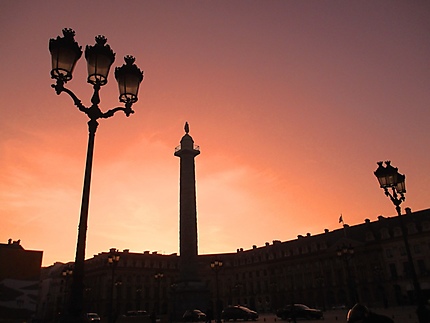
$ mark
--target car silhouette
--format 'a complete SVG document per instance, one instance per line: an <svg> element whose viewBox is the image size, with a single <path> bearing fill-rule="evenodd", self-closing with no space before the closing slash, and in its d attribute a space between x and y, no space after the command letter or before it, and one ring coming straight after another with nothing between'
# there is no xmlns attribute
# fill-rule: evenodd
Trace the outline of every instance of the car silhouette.
<svg viewBox="0 0 430 323"><path fill-rule="evenodd" d="M276 314L277 316L278 317L284 320L297 318L308 319L323 319L323 313L321 310L310 308L308 306L301 304L295 304L291 305L288 305L283 308L279 309Z"/></svg>
<svg viewBox="0 0 430 323"><path fill-rule="evenodd" d="M194 310L187 310L183 315L183 320L189 322L193 322L206 321L206 314L201 311L197 309L192 309Z"/></svg>
<svg viewBox="0 0 430 323"><path fill-rule="evenodd" d="M259 316L258 313L246 307L238 305L234 306L230 306L224 309L221 314L221 318L225 321L234 320L234 321L239 320L245 320L243 321L252 320L257 320Z"/></svg>

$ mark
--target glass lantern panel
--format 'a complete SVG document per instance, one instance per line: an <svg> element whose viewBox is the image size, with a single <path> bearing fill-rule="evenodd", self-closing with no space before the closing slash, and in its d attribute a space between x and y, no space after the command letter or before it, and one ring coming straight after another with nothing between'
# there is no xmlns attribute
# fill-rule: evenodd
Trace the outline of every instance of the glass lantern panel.
<svg viewBox="0 0 430 323"><path fill-rule="evenodd" d="M100 55L92 55L87 58L88 80L89 83L94 84L98 83L101 85L105 85L107 82L107 78L112 62L111 58L104 55L98 54Z"/></svg>
<svg viewBox="0 0 430 323"><path fill-rule="evenodd" d="M397 185L397 173L393 173L395 174L390 174L386 176L386 183L387 181L386 185L390 187L392 187Z"/></svg>
<svg viewBox="0 0 430 323"><path fill-rule="evenodd" d="M52 75L56 78L63 78L67 80L71 79L73 70L77 60L76 55L73 51L67 50L64 48L58 48L51 51L52 63Z"/></svg>
<svg viewBox="0 0 430 323"><path fill-rule="evenodd" d="M121 75L118 79L119 92L120 94L119 100L122 102L133 102L133 103L137 101L137 96L139 88L140 83L140 79L139 76L131 74L126 74L128 75Z"/></svg>
<svg viewBox="0 0 430 323"><path fill-rule="evenodd" d="M401 182L397 183L396 187L396 191L399 193L406 193L405 185L405 181L399 181Z"/></svg>

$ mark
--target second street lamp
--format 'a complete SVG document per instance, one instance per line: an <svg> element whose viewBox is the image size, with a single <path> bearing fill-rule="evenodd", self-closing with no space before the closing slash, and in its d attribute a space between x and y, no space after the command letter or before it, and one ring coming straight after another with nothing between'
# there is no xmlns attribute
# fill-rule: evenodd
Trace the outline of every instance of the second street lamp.
<svg viewBox="0 0 430 323"><path fill-rule="evenodd" d="M58 95L64 92L70 96L79 110L87 115L90 119L88 123L89 134L86 161L78 235L70 301L67 320L71 322L81 322L83 318L83 311L84 269L86 237L87 228L91 177L95 135L98 124L97 119L112 117L117 111L123 111L127 117L134 112L131 107L138 99L137 95L140 83L143 79L143 73L134 63L134 57L126 56L124 65L115 69L115 78L117 79L120 92L119 101L124 103L124 107L116 107L105 112L101 111L99 107L100 100L99 93L101 87L107 83L107 79L110 68L115 58L115 54L107 44L105 36L97 36L95 46L86 46L85 57L87 61L88 77L87 81L93 86L93 93L90 107L85 107L74 93L63 85L72 79L74 67L82 54L81 48L74 39L75 32L71 29L63 29L63 37L58 37L49 41L49 49L52 61L51 78L55 79L56 83L52 85Z"/></svg>
<svg viewBox="0 0 430 323"><path fill-rule="evenodd" d="M377 178L381 188L383 189L386 196L390 198L396 209L398 217L408 261L408 265L411 273L415 293L415 297L418 304L418 308L417 312L420 323L427 322L424 318L421 317L421 310L425 311L425 306L421 291L412 256L409 244L407 229L403 221L403 216L401 213L401 204L405 199L404 193L406 193L405 184L405 175L399 173L397 168L393 167L390 161L385 161L385 168L382 161L377 163L378 167L374 174Z"/></svg>

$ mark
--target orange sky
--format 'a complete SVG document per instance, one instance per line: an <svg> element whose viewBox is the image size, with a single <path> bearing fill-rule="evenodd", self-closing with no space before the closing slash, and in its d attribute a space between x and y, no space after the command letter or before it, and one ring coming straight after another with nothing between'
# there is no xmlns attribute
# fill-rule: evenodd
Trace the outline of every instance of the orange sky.
<svg viewBox="0 0 430 323"><path fill-rule="evenodd" d="M128 118L121 114L100 122L96 137L86 258L113 247L134 252L155 251L167 254L178 252L179 159L172 155L183 134L184 121L189 121L191 135L202 152L196 159L199 253L235 252L237 248L248 249L275 240L285 241L307 233L315 234L339 228L339 215L351 225L377 219L377 215L394 216L394 207L379 187L373 173L379 160L390 160L406 177L407 193L404 205L416 210L428 208L430 96L430 3L426 1L241 1L26 1L17 0L0 2L0 94L2 99L0 125L0 242L20 239L25 249L44 250L43 265L74 260L87 142L87 117L77 109L66 94L56 95L51 86L48 41L60 34L63 27L74 28L79 45L94 44L94 35L103 34L117 55L113 66L123 65L122 56L132 54L145 74L134 115ZM68 85L88 107L92 89L86 82L86 63L82 57ZM101 91L101 109L105 111L118 105L117 85L111 72L109 82Z"/></svg>

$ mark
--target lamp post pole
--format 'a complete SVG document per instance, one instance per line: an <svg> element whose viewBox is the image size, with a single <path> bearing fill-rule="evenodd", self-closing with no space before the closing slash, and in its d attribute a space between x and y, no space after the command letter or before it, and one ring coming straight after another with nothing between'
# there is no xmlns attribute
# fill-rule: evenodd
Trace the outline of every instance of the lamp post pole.
<svg viewBox="0 0 430 323"><path fill-rule="evenodd" d="M223 266L223 262L219 260L214 260L216 261L211 262L210 267L211 265L212 270L214 270L215 274L216 295L216 321L217 323L221 323L221 303L219 295L219 272Z"/></svg>
<svg viewBox="0 0 430 323"><path fill-rule="evenodd" d="M142 288L139 286L136 290L136 309L139 310L141 309L141 298Z"/></svg>
<svg viewBox="0 0 430 323"><path fill-rule="evenodd" d="M120 259L120 255L118 254L117 250L113 249L112 248L108 257L108 263L110 267L111 265L111 285L110 298L110 302L108 311L109 315L109 323L113 323L115 321L114 318L113 308L114 308L113 302L114 290L114 286L116 285L115 278L115 270L118 263Z"/></svg>
<svg viewBox="0 0 430 323"><path fill-rule="evenodd" d="M66 309L67 300L69 296L69 278L72 276L73 272L73 268L71 265L67 265L67 267L63 269L62 273L61 274L64 279L64 295L62 312L62 316L64 316Z"/></svg>
<svg viewBox="0 0 430 323"><path fill-rule="evenodd" d="M161 299L161 280L163 279L164 275L163 273L158 273L154 275L154 277L157 283L157 294L156 305L153 307L155 308L154 312L155 316L161 313L161 303L160 305Z"/></svg>
<svg viewBox="0 0 430 323"><path fill-rule="evenodd" d="M122 284L123 284L121 280L117 280L116 282L115 280L116 298L116 304L114 309L113 322L113 323L117 321L116 320L121 310L121 292Z"/></svg>
<svg viewBox="0 0 430 323"><path fill-rule="evenodd" d="M336 255L341 258L344 262L347 276L347 286L349 294L350 304L351 309L358 301L359 301L353 277L351 273L350 264L351 258L352 258L354 254L354 250L352 246L348 246L344 245L342 247L338 248Z"/></svg>
<svg viewBox="0 0 430 323"><path fill-rule="evenodd" d="M325 301L324 281L324 279L323 275L319 273L315 278L317 283L321 299L322 307L323 311L325 311L326 310Z"/></svg>
<svg viewBox="0 0 430 323"><path fill-rule="evenodd" d="M417 314L420 323L424 323L426 320L422 316L422 311L425 311L425 307L424 300L422 296L421 289L415 268L408 239L408 234L404 223L400 205L405 199L406 188L405 187L405 175L399 173L397 167L393 167L390 161L385 161L385 168L382 161L378 162L377 161L378 167L374 174L377 178L381 187L384 191L385 195L390 198L395 207L398 217L402 233L403 240L408 260L408 264L412 277L416 300L418 304Z"/></svg>
<svg viewBox="0 0 430 323"><path fill-rule="evenodd" d="M237 295L237 304L239 305L241 304L240 299L241 295L240 290L241 292L242 284L240 283L236 283L238 284L235 284L234 288Z"/></svg>
<svg viewBox="0 0 430 323"><path fill-rule="evenodd" d="M64 92L68 94L80 111L85 113L90 119L88 123L89 133L86 161L78 234L70 301L66 321L71 322L80 322L84 321L83 311L84 271L85 252L91 179L94 145L94 140L99 118L109 118L119 111L123 111L127 117L134 112L131 107L138 100L137 95L140 83L143 79L143 73L134 63L134 57L126 56L124 65L115 69L115 77L118 82L120 95L119 99L126 107L116 107L104 113L99 108L100 99L99 94L100 88L107 83L107 77L116 55L107 44L105 36L97 36L95 46L86 46L85 53L88 70L88 81L93 87L94 92L91 101L92 105L88 108L84 106L75 94L64 85L71 80L74 68L82 53L81 47L74 39L75 32L71 29L63 29L63 37L59 36L55 39L50 39L49 45L52 61L51 78L55 79L56 83L52 85L58 95Z"/></svg>

